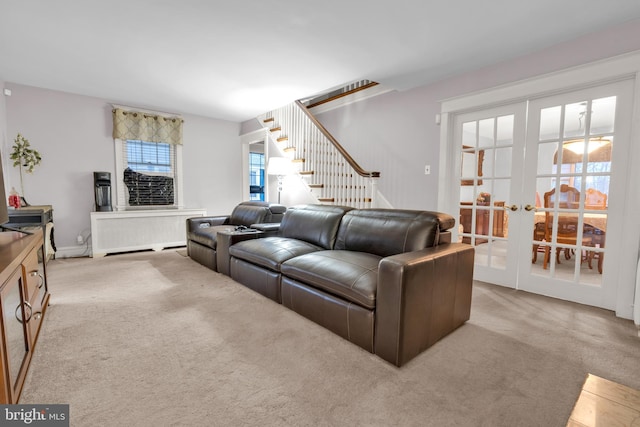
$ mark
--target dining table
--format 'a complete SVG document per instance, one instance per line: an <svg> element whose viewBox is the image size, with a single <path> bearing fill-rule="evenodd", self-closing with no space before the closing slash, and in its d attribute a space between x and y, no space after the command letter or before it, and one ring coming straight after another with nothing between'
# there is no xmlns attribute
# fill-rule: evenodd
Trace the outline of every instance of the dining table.
<svg viewBox="0 0 640 427"><path fill-rule="evenodd" d="M604 248L606 237L607 219L608 215L605 213L587 212L583 212L583 236L591 236L591 247ZM539 241L544 240L545 212L535 212L534 225L534 240ZM596 259L598 263L598 271L602 274L602 268L604 253L597 251L587 251L586 259L590 268L592 260ZM537 253L539 245L534 245L532 262L535 263L537 258Z"/></svg>

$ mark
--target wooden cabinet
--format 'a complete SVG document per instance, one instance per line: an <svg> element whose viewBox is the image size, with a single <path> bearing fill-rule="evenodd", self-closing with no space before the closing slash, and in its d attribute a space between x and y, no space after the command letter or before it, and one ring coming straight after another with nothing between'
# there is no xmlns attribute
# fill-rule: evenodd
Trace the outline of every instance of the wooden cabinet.
<svg viewBox="0 0 640 427"><path fill-rule="evenodd" d="M504 237L504 201L493 202L494 210L493 228L492 233L489 233L490 219L490 209L482 209L483 206L489 206L489 202L477 202L475 206L480 207L476 211L476 222L475 235L490 235L496 237ZM460 209L460 223L463 227L463 233L472 233L472 208L463 208ZM462 202L462 206L472 206L472 202ZM464 237L462 242L469 243L470 237ZM486 242L486 240L476 239L476 243L481 243Z"/></svg>
<svg viewBox="0 0 640 427"><path fill-rule="evenodd" d="M14 404L18 402L24 381L38 337L44 315L48 305L49 297L43 253L43 237L41 233L27 235L17 232L1 232L0 237L0 363L1 370L0 383L0 404Z"/></svg>

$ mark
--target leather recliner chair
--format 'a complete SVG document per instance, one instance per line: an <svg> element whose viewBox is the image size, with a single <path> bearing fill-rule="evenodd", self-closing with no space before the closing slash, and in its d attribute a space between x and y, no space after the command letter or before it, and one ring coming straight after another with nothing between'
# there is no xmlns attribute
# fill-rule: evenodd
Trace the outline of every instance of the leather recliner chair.
<svg viewBox="0 0 640 427"><path fill-rule="evenodd" d="M245 201L236 206L230 215L187 218L186 223L186 236L188 256L197 262L217 272L217 234L222 231L233 231L239 226L250 227L255 224L280 223L287 207L279 204L259 201Z"/></svg>

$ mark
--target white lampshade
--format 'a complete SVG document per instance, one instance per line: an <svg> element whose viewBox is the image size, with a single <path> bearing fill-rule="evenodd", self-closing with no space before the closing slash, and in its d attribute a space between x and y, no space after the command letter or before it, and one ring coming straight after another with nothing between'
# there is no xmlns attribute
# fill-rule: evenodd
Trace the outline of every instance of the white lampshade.
<svg viewBox="0 0 640 427"><path fill-rule="evenodd" d="M267 172L268 175L276 175L281 176L290 174L292 170L291 160L287 158L283 157L270 157L268 161Z"/></svg>

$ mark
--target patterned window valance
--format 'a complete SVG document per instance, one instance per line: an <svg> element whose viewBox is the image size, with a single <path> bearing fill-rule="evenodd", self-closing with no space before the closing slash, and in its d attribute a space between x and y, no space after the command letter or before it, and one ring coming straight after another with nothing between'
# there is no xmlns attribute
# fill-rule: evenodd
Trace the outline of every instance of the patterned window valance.
<svg viewBox="0 0 640 427"><path fill-rule="evenodd" d="M162 142L181 145L183 132L183 119L179 117L168 117L141 112L124 110L119 108L113 108L113 138L125 140L139 140L151 142Z"/></svg>

